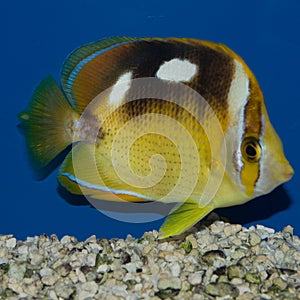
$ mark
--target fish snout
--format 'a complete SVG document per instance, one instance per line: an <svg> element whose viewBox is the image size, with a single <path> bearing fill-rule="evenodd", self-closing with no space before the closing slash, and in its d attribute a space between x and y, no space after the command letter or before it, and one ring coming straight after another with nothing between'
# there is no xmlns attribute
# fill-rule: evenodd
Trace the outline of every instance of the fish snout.
<svg viewBox="0 0 300 300"><path fill-rule="evenodd" d="M282 184L288 181L292 178L294 174L294 170L290 164L287 160L284 160L276 165L272 172L273 172L274 179L278 184Z"/></svg>
<svg viewBox="0 0 300 300"><path fill-rule="evenodd" d="M289 181L293 176L295 172L294 171L294 170L291 165L287 162L283 169L282 176L284 180L284 182Z"/></svg>

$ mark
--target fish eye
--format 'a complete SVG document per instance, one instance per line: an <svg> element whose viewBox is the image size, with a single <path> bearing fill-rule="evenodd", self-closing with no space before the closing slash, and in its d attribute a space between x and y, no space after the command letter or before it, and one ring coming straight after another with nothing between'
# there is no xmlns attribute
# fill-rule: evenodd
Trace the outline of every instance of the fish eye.
<svg viewBox="0 0 300 300"><path fill-rule="evenodd" d="M253 137L246 137L242 143L241 148L243 158L249 162L258 162L261 156L261 147L257 139Z"/></svg>

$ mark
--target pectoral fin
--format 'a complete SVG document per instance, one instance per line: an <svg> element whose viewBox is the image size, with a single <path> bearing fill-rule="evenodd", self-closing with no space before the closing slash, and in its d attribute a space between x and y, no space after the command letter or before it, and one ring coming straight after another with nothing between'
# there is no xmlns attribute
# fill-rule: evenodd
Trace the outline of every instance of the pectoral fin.
<svg viewBox="0 0 300 300"><path fill-rule="evenodd" d="M200 207L198 201L191 200L189 199L181 205L173 210L167 217L160 229L159 236L160 239L166 238L170 236L178 235L182 233L191 227L213 210L215 208L211 205Z"/></svg>

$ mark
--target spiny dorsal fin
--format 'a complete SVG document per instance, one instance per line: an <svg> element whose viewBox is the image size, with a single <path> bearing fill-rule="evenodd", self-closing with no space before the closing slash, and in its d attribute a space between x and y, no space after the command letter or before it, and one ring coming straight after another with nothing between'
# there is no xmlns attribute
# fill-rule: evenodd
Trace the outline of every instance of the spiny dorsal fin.
<svg viewBox="0 0 300 300"><path fill-rule="evenodd" d="M211 48L217 51L225 52L218 44L206 41L202 41L194 39L182 38L142 38L120 37L110 37L112 38L103 39L99 41L88 44L77 49L70 54L64 63L61 74L61 81L63 89L71 105L77 112L81 113L95 97L107 89L112 87L120 76L129 69L134 72L138 66L139 61L145 59L143 51L151 49L144 45L140 50L138 47L138 42L156 43L177 44L184 44L196 47L202 46ZM147 63L152 63L148 61L151 56L148 52ZM154 75L147 75L148 77Z"/></svg>
<svg viewBox="0 0 300 300"><path fill-rule="evenodd" d="M62 86L65 92L70 103L77 111L82 112L83 110L88 104L92 99L85 99L88 101L85 103L74 95L74 82L84 65L88 62L93 58L119 45L128 43L133 42L137 40L136 38L124 37L120 37L116 36L100 40L96 42L90 43L79 48L75 50L68 56L63 65L61 73L61 80ZM93 70L90 71L93 73Z"/></svg>

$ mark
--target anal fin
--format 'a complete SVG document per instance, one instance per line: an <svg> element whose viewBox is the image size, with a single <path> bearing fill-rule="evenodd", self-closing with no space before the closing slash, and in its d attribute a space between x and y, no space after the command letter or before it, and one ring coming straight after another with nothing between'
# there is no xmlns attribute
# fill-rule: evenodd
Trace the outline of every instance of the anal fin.
<svg viewBox="0 0 300 300"><path fill-rule="evenodd" d="M58 177L59 183L70 192L74 194L82 194L95 199L119 202L119 201L138 202L148 202L154 200L131 190L121 181L112 181L107 184L104 183L98 171L98 167L103 167L100 162L104 160L95 150L94 145L84 142L77 143L66 157L60 169Z"/></svg>

